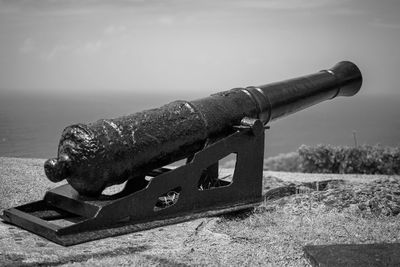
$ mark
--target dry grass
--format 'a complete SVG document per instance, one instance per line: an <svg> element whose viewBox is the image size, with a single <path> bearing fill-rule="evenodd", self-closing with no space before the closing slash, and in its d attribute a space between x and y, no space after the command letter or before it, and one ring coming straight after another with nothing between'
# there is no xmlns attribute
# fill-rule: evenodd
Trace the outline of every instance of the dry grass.
<svg viewBox="0 0 400 267"><path fill-rule="evenodd" d="M49 181L45 176L43 167L45 160L41 159L6 158L0 156L0 210L27 203L36 200L42 199L46 191L62 183L55 184Z"/></svg>
<svg viewBox="0 0 400 267"><path fill-rule="evenodd" d="M259 265L268 264L276 266L309 266L303 257L302 247L306 245L340 244L395 242L400 242L400 223L397 217L378 216L360 212L357 207L353 206L340 212L338 210L327 207L322 203L307 200L307 194L292 196L266 203L260 207L252 214L243 218L228 217L222 218L214 231L228 235L233 241L235 258L246 258L246 265ZM296 201L299 197L305 200L300 207Z"/></svg>
<svg viewBox="0 0 400 267"><path fill-rule="evenodd" d="M67 248L61 247L15 227L0 223L0 265L5 264L33 265L40 263L47 265L88 266L175 266L196 265L219 266L309 266L304 257L302 249L304 245L316 244L400 242L400 222L397 216L389 216L377 215L366 210L360 211L355 204L340 210L315 197L316 193L303 190L301 194L289 196L266 202L254 211L215 218L207 218L132 234L90 242ZM48 188L56 186L45 179L42 165L44 160L13 159L0 158L0 177L2 182L0 186L0 209L40 199ZM387 176L326 175L265 172L265 190L293 182L297 183L335 179L344 179L351 185L369 184L375 180L387 178ZM400 179L400 176L392 176L393 179Z"/></svg>

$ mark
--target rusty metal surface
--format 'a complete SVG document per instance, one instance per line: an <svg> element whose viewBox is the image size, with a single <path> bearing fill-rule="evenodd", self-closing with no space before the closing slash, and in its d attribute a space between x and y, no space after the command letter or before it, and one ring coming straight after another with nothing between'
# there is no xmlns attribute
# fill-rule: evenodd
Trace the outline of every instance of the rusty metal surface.
<svg viewBox="0 0 400 267"><path fill-rule="evenodd" d="M71 186L83 195L95 196L100 194L105 187L123 182L130 179L141 179L144 173L186 157L190 157L206 145L230 134L236 130L233 126L238 125L244 117L257 118L265 124L276 119L298 111L325 100L331 99L337 96L351 96L359 90L362 82L361 74L357 66L350 62L340 62L331 69L286 81L261 86L242 88L237 88L212 95L208 97L192 101L176 101L161 107L114 119L102 120L89 124L80 124L67 127L62 134L59 146L57 158L48 160L45 164L46 176L53 181L59 181L66 179Z"/></svg>

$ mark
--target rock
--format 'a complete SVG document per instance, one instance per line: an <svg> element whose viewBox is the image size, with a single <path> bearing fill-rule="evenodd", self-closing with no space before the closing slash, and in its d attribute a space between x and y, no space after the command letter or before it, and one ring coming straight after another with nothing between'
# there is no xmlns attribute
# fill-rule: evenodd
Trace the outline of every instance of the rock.
<svg viewBox="0 0 400 267"><path fill-rule="evenodd" d="M378 216L380 215L382 210L381 209L379 206L379 202L374 198L369 201L368 200L368 205L371 211L374 215Z"/></svg>
<svg viewBox="0 0 400 267"><path fill-rule="evenodd" d="M400 206L396 204L394 204L390 206L391 211L394 216L398 215L400 212Z"/></svg>
<svg viewBox="0 0 400 267"><path fill-rule="evenodd" d="M362 211L364 211L367 207L368 206L364 203L360 203L359 205L358 203L358 208Z"/></svg>
<svg viewBox="0 0 400 267"><path fill-rule="evenodd" d="M400 243L395 243L393 244L348 244L309 246L304 246L304 252L306 256L310 261L313 266L400 266L400 254L398 253L400 249Z"/></svg>

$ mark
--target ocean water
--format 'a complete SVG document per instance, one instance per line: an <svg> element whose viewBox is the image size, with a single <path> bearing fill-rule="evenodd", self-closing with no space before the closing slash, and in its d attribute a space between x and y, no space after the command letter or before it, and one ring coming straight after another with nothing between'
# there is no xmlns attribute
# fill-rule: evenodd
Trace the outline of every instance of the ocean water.
<svg viewBox="0 0 400 267"><path fill-rule="evenodd" d="M157 94L93 95L63 96L54 96L19 94L8 94L0 95L0 156L10 157L47 158L55 157L61 132L68 125L80 122L87 123L102 118L112 118L159 106L177 99L184 99L188 100L200 97L202 93L192 96L176 93L167 95ZM354 145L354 133L355 133L358 144L380 144L388 146L400 146L400 95L390 96L366 95L361 94L348 98L339 98L321 103L308 109L270 123L271 129L266 132L266 150L265 157L273 156L283 153L294 151L302 144L312 145L321 144L344 145Z"/></svg>

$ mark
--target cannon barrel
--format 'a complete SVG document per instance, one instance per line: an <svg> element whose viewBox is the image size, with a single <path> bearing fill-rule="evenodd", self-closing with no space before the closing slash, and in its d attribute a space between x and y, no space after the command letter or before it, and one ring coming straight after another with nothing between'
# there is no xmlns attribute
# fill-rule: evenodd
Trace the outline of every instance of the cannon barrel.
<svg viewBox="0 0 400 267"><path fill-rule="evenodd" d="M57 158L47 160L44 167L47 177L52 181L56 182L64 179L82 195L97 196L108 186L121 183L130 179L138 179L151 170L190 156L203 148L207 143L217 140L234 132L234 126L239 124L244 117L258 118L264 124L276 119L301 110L325 100L332 99L338 96L352 96L358 92L362 83L362 77L360 71L356 65L350 62L345 61L337 64L332 68L309 75L280 82L265 85L242 88L236 88L193 101L176 101L160 107L113 119L102 119L90 124L77 124L65 128L60 139Z"/></svg>

